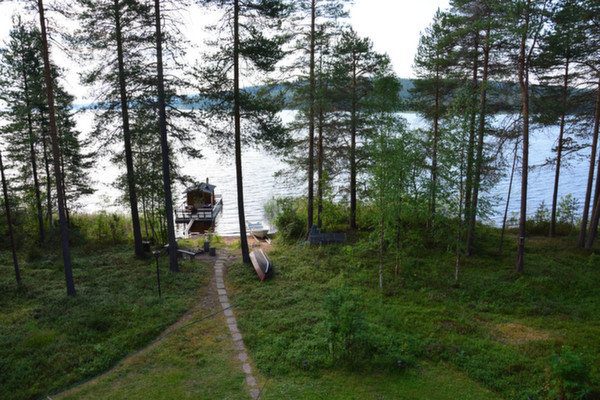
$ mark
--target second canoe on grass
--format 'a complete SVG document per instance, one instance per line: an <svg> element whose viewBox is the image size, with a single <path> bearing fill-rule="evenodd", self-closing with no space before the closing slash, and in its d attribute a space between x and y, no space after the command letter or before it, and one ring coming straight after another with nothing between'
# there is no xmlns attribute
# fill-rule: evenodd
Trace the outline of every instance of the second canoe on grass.
<svg viewBox="0 0 600 400"><path fill-rule="evenodd" d="M258 249L250 253L250 258L254 268L260 280L264 281L272 276L273 271L271 262L270 261L262 250Z"/></svg>

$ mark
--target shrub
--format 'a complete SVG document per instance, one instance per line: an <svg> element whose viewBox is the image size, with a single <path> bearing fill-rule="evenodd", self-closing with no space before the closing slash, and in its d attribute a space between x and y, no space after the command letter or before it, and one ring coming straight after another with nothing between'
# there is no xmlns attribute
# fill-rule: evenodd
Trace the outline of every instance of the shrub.
<svg viewBox="0 0 600 400"><path fill-rule="evenodd" d="M415 361L407 345L408 341L403 339L397 335L392 334L383 328L367 322L364 316L361 296L356 292L343 287L332 291L325 299L325 308L327 312L328 339L330 352L335 363L354 368L368 368L403 369L413 365Z"/></svg>
<svg viewBox="0 0 600 400"><path fill-rule="evenodd" d="M301 205L299 200L291 198L283 198L281 199L275 199L269 202L265 207L265 211L268 219L275 224L281 237L287 241L294 241L299 240L305 237L307 233L305 220L301 217L300 208Z"/></svg>
<svg viewBox="0 0 600 400"><path fill-rule="evenodd" d="M559 222L572 226L573 226L577 223L578 215L578 211L580 207L579 201L571 194L567 194L567 195L561 198L558 205L557 214L557 218Z"/></svg>
<svg viewBox="0 0 600 400"><path fill-rule="evenodd" d="M578 400L585 399L590 391L590 368L577 353L568 347L562 347L560 354L556 354L552 357L551 364L550 394L552 399L563 400Z"/></svg>
<svg viewBox="0 0 600 400"><path fill-rule="evenodd" d="M589 267L596 268L600 267L600 255L594 253L590 255L587 262Z"/></svg>
<svg viewBox="0 0 600 400"><path fill-rule="evenodd" d="M363 363L368 358L369 354L368 337L366 325L359 301L359 297L347 289L341 288L333 291L325 298L325 308L327 312L328 331L330 351L335 360L347 364Z"/></svg>

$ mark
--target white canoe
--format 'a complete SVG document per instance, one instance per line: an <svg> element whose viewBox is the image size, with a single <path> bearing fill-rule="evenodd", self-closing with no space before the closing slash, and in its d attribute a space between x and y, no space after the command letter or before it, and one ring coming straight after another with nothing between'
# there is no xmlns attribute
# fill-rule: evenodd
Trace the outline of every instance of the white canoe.
<svg viewBox="0 0 600 400"><path fill-rule="evenodd" d="M248 233L256 237L256 238L263 239L267 237L269 230L269 229L264 227L262 223L258 222L259 223L254 223L248 222L247 225L248 229Z"/></svg>

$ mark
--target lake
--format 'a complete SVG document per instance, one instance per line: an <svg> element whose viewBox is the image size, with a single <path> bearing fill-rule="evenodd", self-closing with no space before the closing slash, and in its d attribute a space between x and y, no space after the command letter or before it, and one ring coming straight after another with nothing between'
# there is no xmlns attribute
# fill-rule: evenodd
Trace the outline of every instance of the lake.
<svg viewBox="0 0 600 400"><path fill-rule="evenodd" d="M247 221L254 222L261 221L267 225L264 216L264 205L273 198L285 196L296 196L305 193L306 187L289 187L273 176L287 166L284 162L270 154L253 148L243 148L243 162L245 207ZM234 235L239 233L237 211L235 172L232 156L223 156L207 148L203 159L184 162L181 172L202 181L208 177L211 183L217 186L217 194L222 194L224 203L223 212L217 223L217 232L222 235ZM81 202L86 205L82 211L91 212L101 209L127 210L113 205L119 193L112 185L121 171L109 162L108 157L102 157L97 163L97 167L91 174L97 192ZM570 193L580 201L580 209L584 199L587 179L589 150L579 152L578 157L570 156L570 166L563 168L559 197ZM543 200L550 207L553 187L554 169L550 167L535 168L530 172L529 185L528 213L532 215ZM552 149L556 144L558 133L558 126L533 131L531 138L530 165L539 165L552 155ZM508 188L510 170L505 177L485 195L493 204L489 223L501 224ZM518 213L520 193L520 176L517 171L509 212ZM83 132L89 132L93 120L91 112L83 112L77 115L78 127ZM411 127L423 126L423 123L415 113L402 113ZM176 205L182 204L184 200L181 186L173 190ZM293 112L283 112L284 119L291 119ZM205 148L200 138L198 138L198 148Z"/></svg>

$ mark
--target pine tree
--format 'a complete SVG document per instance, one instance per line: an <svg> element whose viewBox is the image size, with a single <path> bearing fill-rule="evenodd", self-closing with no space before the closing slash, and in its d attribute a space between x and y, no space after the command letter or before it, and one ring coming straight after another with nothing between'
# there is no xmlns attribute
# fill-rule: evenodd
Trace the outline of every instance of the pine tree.
<svg viewBox="0 0 600 400"><path fill-rule="evenodd" d="M346 146L349 177L350 212L349 225L351 229L357 229L357 186L358 176L363 167L365 157L362 153L363 140L370 127L367 118L369 114L366 102L373 89L373 79L378 76L389 74L391 68L388 56L374 51L372 42L367 38L360 38L353 29L347 29L341 35L333 50L332 57L333 78L332 85L335 92L337 108L342 111L337 117L337 125L343 128L350 146Z"/></svg>
<svg viewBox="0 0 600 400"><path fill-rule="evenodd" d="M174 216L174 212L172 203L171 180L169 149L167 126L166 101L165 87L163 66L163 39L160 0L155 0L156 37L157 61L157 77L158 95L159 125L161 141L162 165L162 171L165 201L165 210L167 225L167 232L169 248L169 263L171 272L179 272L178 262L177 243L175 235Z"/></svg>
<svg viewBox="0 0 600 400"><path fill-rule="evenodd" d="M421 36L417 53L414 63L415 71L418 79L413 81L414 87L411 91L413 97L412 102L414 108L427 120L432 122L427 146L428 156L431 161L430 169L429 200L429 224L432 225L437 212L437 204L439 184L439 167L438 163L440 147L442 138L440 125L447 109L448 101L454 87L453 78L451 70L455 64L453 51L451 51L453 42L448 33L448 24L447 15L438 10L435 15L432 23Z"/></svg>
<svg viewBox="0 0 600 400"><path fill-rule="evenodd" d="M11 210L7 179L6 180L4 167L1 150L0 152L0 170L4 204L6 221L7 223L8 232L10 243L16 282L19 287L22 284L20 270L18 261L16 245L15 241Z"/></svg>
<svg viewBox="0 0 600 400"><path fill-rule="evenodd" d="M61 245L67 291L68 296L74 296L76 293L73 278L69 239L69 228L65 208L64 189L63 184L64 184L60 162L61 155L59 145L59 137L57 129L57 123L52 72L50 60L47 32L43 0L37 0L42 42L42 50L44 66L45 89L49 113L50 135L52 143L52 151L55 181L58 203L59 220L61 240Z"/></svg>
<svg viewBox="0 0 600 400"><path fill-rule="evenodd" d="M559 183L564 151L570 150L567 146L567 134L566 129L569 117L573 110L573 95L570 87L579 80L580 75L578 66L584 59L586 54L583 3L578 0L561 0L554 3L551 12L551 30L541 38L541 52L535 61L536 69L542 74L541 81L547 87L547 99L542 99L543 123L559 124L559 133L556 150L556 164L549 233L552 238L556 233L556 229ZM556 90L551 86L556 84L560 85L560 89ZM557 105L556 98L560 99Z"/></svg>
<svg viewBox="0 0 600 400"><path fill-rule="evenodd" d="M582 222L580 236L580 245L585 242L585 247L591 249L596 238L600 221L600 178L600 158L597 163L595 157L597 153L598 140L600 128L600 5L597 1L591 0L586 0L583 7L586 11L584 20L588 22L586 26L586 39L585 46L588 52L584 65L593 89L596 93L592 140L592 153L590 161L590 169ZM597 164L596 180L593 202L593 207L589 224L589 230L586 235L586 229L589 206L591 198L592 186L594 172L593 171L595 164Z"/></svg>
<svg viewBox="0 0 600 400"><path fill-rule="evenodd" d="M244 263L250 263L245 220L243 186L242 155L242 144L250 142L278 147L283 145L285 134L278 114L282 106L282 99L275 97L272 91L267 88L256 91L241 88L241 78L247 75L270 74L284 55L281 46L285 39L276 31L289 10L284 2L277 0L256 0L241 2L237 0L226 1L218 0L202 0L201 4L220 7L225 16L223 26L213 26L216 36L222 35L218 41L209 42L214 53L206 57L207 63L199 72L200 94L205 106L200 111L203 118L208 140L224 151L234 148L236 173L238 213L242 256ZM233 138L228 132L233 121ZM242 65L248 66L247 72L242 70Z"/></svg>
<svg viewBox="0 0 600 400"><path fill-rule="evenodd" d="M118 102L120 109L121 127L127 175L127 190L132 222L135 256L144 257L140 223L132 146L132 136L130 126L130 104L134 98L127 88L131 78L137 71L136 67L143 60L142 45L145 32L140 22L145 10L139 2L134 0L111 0L99 1L77 0L78 6L82 7L82 11L77 14L81 28L76 34L75 43L87 53L87 57L93 57L101 62L84 75L84 82L89 85L101 83L109 87L99 100L106 108L99 117L97 128L99 130L106 127L106 120L113 117L108 115ZM112 60L116 60L116 66L107 66Z"/></svg>
<svg viewBox="0 0 600 400"><path fill-rule="evenodd" d="M39 235L39 243L45 243L46 234L41 196L40 172L38 168L38 156L37 151L40 141L39 126L36 122L34 113L35 103L40 103L35 99L40 97L41 81L43 77L39 71L39 59L41 55L39 37L39 31L25 26L18 16L11 31L6 47L1 51L1 74L0 85L3 89L1 97L8 106L0 115L10 123L5 127L11 160L18 165L18 178L21 182L21 189L27 194L32 191L34 196L33 201L36 215Z"/></svg>
<svg viewBox="0 0 600 400"><path fill-rule="evenodd" d="M321 90L318 79L319 74L317 60L322 60L325 43L330 39L331 31L334 31L338 20L347 16L345 6L348 0L304 0L295 3L294 30L298 27L305 28L296 33L299 37L295 45L299 57L294 67L301 70L301 75L298 82L306 87L297 86L295 92L295 100L304 110L298 117L307 119L308 135L307 179L308 183L307 206L307 229L310 230L314 222L314 194L315 140L316 129L320 130L317 148L317 174L322 178L323 159L322 134L323 109L318 107L322 98L318 97ZM322 202L323 182L318 177L317 200L317 214L320 221L322 209ZM308 66L305 62L308 57Z"/></svg>
<svg viewBox="0 0 600 400"><path fill-rule="evenodd" d="M10 161L18 167L16 179L20 184L17 189L27 204L36 211L31 213L36 215L41 243L45 240L41 182L45 173L46 179L47 214L51 216L53 207L52 188L49 169L53 157L46 151L51 145L47 134L48 122L45 117L48 113L48 106L45 97L41 35L38 28L22 24L17 17L11 34L12 39L2 53L4 77L0 84L4 89L2 97L8 105L2 114L9 123L6 127L8 147L7 151ZM62 170L66 214L68 220L69 212L69 205L75 205L80 197L92 193L88 172L92 165L92 155L84 152L85 143L81 140L73 115L73 96L66 92L59 81L61 72L55 65L51 65L55 96L56 119L60 140L61 155L60 164ZM39 164L45 164L45 172L40 170ZM38 151L43 147L43 152Z"/></svg>
<svg viewBox="0 0 600 400"><path fill-rule="evenodd" d="M546 12L547 0L513 0L506 9L505 20L508 35L518 43L518 49L515 47L513 56L516 61L516 74L519 87L521 108L522 128L522 152L521 195L516 271L521 274L524 270L527 211L529 160L530 112L530 77L531 63L534 53L538 49L540 36L545 25L547 17Z"/></svg>

